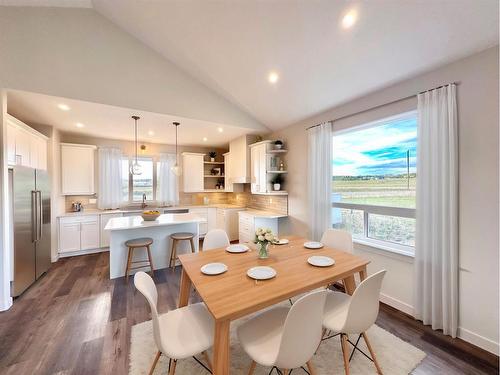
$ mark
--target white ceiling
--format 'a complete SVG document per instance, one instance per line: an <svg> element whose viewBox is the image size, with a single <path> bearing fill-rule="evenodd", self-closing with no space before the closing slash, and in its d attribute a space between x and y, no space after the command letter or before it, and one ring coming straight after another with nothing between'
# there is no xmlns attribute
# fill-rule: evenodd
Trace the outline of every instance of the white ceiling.
<svg viewBox="0 0 500 375"><path fill-rule="evenodd" d="M275 130L372 91L494 45L498 43L498 0L420 0L406 1L384 0L374 1L314 0L261 1L203 0L181 1L93 0L93 6L97 11L207 85L244 109L267 126ZM358 14L358 22L349 30L342 29L340 22L345 12L354 7ZM276 70L281 78L275 86L268 84L267 77L270 70Z"/></svg>
<svg viewBox="0 0 500 375"><path fill-rule="evenodd" d="M138 122L138 132L140 141L152 143L175 144L175 128L171 123L177 121L181 123L178 130L179 145L195 145L215 147L224 147L228 145L229 141L241 135L252 133L256 130L203 121L118 107L27 92L10 90L7 95L8 112L23 121L36 124L51 125L63 131L77 133L89 136L123 140L134 140L134 122L131 118L132 114L142 117ZM58 104L65 104L71 108L67 112L58 108ZM84 128L77 128L76 123L84 123ZM147 134L153 130L154 135ZM207 141L202 140L206 137Z"/></svg>

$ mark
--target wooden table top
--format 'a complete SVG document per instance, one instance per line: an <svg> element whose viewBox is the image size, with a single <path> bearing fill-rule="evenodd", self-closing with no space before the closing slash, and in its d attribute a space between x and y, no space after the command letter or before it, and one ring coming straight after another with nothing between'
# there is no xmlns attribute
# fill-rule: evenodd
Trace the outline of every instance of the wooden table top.
<svg viewBox="0 0 500 375"><path fill-rule="evenodd" d="M235 254L226 252L224 248L191 254L183 254L178 257L184 270L212 314L216 320L236 319L277 303L297 295L342 279L362 270L370 262L358 256L327 247L317 250L306 249L302 246L306 239L298 237L289 237L290 243L286 245L279 245L270 246L270 257L264 260L258 259L258 251L254 250L244 253ZM248 269L256 266L272 266L277 272L277 276L273 279L257 282L246 275ZM203 265L214 262L222 262L228 266L228 271L222 275L210 276L201 273L200 269ZM307 263L307 259L314 255L323 255L331 257L336 261L334 266L322 268L313 266Z"/></svg>

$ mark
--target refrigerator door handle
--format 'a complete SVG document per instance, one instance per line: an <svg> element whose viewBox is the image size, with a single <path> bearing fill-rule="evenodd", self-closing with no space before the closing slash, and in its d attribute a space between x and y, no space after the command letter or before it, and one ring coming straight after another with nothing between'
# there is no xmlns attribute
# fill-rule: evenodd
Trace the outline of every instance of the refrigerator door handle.
<svg viewBox="0 0 500 375"><path fill-rule="evenodd" d="M36 191L32 190L31 193L31 232L32 242L37 242L38 228L37 219L38 221L37 212L37 196Z"/></svg>
<svg viewBox="0 0 500 375"><path fill-rule="evenodd" d="M41 240L43 235L42 227L43 221L43 214L42 197L42 193L39 189L37 192L38 194L38 202L37 200L38 206L38 235L37 240Z"/></svg>

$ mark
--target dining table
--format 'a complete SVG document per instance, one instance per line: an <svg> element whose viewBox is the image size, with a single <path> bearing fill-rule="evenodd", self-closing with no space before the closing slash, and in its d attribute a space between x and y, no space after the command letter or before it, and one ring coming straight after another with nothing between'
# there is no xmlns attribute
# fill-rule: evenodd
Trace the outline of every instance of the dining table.
<svg viewBox="0 0 500 375"><path fill-rule="evenodd" d="M269 246L269 258L260 260L255 249L240 253L230 253L222 248L190 254L181 254L179 258L182 268L179 299L179 307L187 306L193 286L214 318L215 328L212 367L212 373L216 375L226 375L230 373L230 325L233 321L309 291L332 284L342 280L347 293L352 294L356 287L355 274L359 274L361 280L365 279L369 260L347 252L325 246L319 249L309 249L304 246L307 239L296 236L290 236L288 244ZM255 280L247 276L247 270L257 266L271 266L276 272L276 276L267 280ZM216 262L225 263L227 271L218 275L205 275L200 270L203 265ZM315 255L334 258L334 265L327 267L317 267L308 263L308 258Z"/></svg>

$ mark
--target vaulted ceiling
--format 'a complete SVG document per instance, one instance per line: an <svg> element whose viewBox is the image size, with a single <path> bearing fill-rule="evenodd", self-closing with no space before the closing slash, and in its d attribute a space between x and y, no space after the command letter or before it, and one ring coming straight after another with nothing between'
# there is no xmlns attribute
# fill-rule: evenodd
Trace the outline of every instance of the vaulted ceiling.
<svg viewBox="0 0 500 375"><path fill-rule="evenodd" d="M94 9L216 92L222 95L271 129L278 129L375 90L498 44L498 0L344 1L340 0L234 1L229 0L211 1L202 0L182 1L92 0ZM351 28L342 28L342 18L350 11L356 12L356 21ZM279 79L272 85L268 80L270 72L275 72ZM63 0L51 0L57 3L70 3Z"/></svg>

